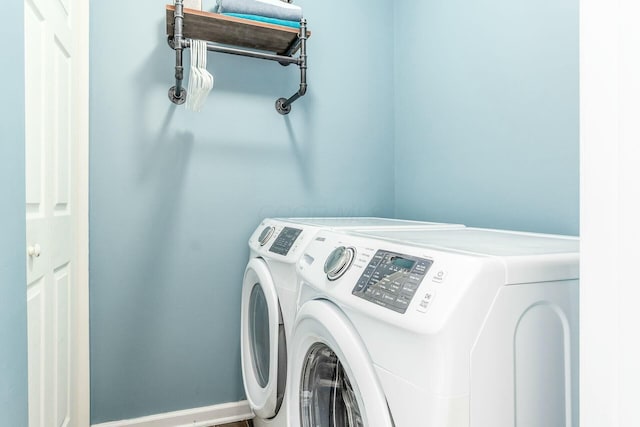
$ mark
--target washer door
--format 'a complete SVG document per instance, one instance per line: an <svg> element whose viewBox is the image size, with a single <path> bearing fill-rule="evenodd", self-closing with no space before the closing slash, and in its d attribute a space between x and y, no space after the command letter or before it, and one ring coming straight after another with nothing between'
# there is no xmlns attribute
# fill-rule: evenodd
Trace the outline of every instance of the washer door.
<svg viewBox="0 0 640 427"><path fill-rule="evenodd" d="M257 416L264 419L272 418L278 413L284 396L284 388L286 380L286 345L282 320L277 294L271 274L265 262L258 258L252 258L248 264L245 271L242 293L241 326L241 348L242 370L245 390L248 402Z"/></svg>
<svg viewBox="0 0 640 427"><path fill-rule="evenodd" d="M393 423L386 400L376 375L370 358L360 338L349 321L335 305L325 300L315 300L304 304L298 314L291 344L291 376L288 388L289 408L289 419L301 427L392 427Z"/></svg>

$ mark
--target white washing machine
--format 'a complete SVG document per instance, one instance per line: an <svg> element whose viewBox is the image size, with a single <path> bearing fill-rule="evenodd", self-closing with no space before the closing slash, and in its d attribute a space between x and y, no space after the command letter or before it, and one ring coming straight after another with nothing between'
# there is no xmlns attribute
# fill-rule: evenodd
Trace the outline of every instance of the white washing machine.
<svg viewBox="0 0 640 427"><path fill-rule="evenodd" d="M379 218L281 218L277 219L265 219L255 231L249 240L250 256L245 272L242 293L241 322L241 351L244 386L247 399L256 416L254 422L255 426L287 427L285 390L287 367L287 346L297 308L296 301L298 287L296 264L306 247L320 230L355 230L368 231L403 228L412 229L463 227L460 225L398 220Z"/></svg>
<svg viewBox="0 0 640 427"><path fill-rule="evenodd" d="M577 238L481 229L465 228L461 229L422 231L375 231L355 234L320 231L306 248L297 265L300 278L299 303L289 353L288 411L292 426L441 427L569 427L578 425L578 324L579 242Z"/></svg>

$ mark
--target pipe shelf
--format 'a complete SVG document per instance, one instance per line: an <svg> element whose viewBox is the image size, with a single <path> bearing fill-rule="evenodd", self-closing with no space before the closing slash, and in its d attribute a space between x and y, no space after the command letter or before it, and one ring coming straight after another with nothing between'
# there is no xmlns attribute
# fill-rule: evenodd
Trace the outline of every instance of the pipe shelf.
<svg viewBox="0 0 640 427"><path fill-rule="evenodd" d="M186 90L182 84L183 77L182 54L184 49L190 48L190 41L194 39L207 41L207 51L238 55L268 60L276 61L283 65L296 64L301 69L300 89L289 98L281 98L276 101L276 109L281 114L288 114L291 109L291 104L306 93L306 76L307 64L306 41L311 34L308 30L305 18L301 21L299 29L229 16L184 8L181 0L175 0L175 5L166 5L166 30L171 48L176 51L176 68L175 72L176 84L169 90L169 97L175 104L183 104L186 99Z"/></svg>

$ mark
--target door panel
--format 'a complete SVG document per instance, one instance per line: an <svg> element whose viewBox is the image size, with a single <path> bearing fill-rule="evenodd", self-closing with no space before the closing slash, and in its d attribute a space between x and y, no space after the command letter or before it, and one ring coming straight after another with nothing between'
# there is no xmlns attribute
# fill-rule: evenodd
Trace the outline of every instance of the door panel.
<svg viewBox="0 0 640 427"><path fill-rule="evenodd" d="M25 57L25 81L29 83L25 84L25 99L28 115L27 120L25 148L26 162L26 197L27 219L32 219L44 216L44 200L43 189L45 178L45 166L46 154L44 144L45 114L45 102L44 67L38 65L38 61L34 58L43 58L46 53L45 46L46 30L43 16L39 9L32 2L26 1L25 6L25 52L29 52Z"/></svg>
<svg viewBox="0 0 640 427"><path fill-rule="evenodd" d="M45 315L44 308L44 277L29 284L27 292L28 328L28 348L31 349L44 347L44 321ZM41 414L43 413L45 398L44 382L45 362L44 358L37 358L29 357L28 371L29 373L29 421L31 426L39 426L43 425Z"/></svg>
<svg viewBox="0 0 640 427"><path fill-rule="evenodd" d="M70 139L71 133L69 128L71 124L70 107L70 94L71 58L68 50L56 36L54 42L53 60L54 64L53 69L56 83L53 96L54 107L53 111L54 121L54 141L53 145L55 166L54 167L54 178L53 205L55 214L69 214L69 201L71 180L70 173Z"/></svg>
<svg viewBox="0 0 640 427"><path fill-rule="evenodd" d="M69 421L70 385L70 339L70 303L69 298L70 294L71 276L69 264L62 266L54 272L55 305L54 334L54 339L56 340L55 393L57 403L56 414L57 426L63 426Z"/></svg>

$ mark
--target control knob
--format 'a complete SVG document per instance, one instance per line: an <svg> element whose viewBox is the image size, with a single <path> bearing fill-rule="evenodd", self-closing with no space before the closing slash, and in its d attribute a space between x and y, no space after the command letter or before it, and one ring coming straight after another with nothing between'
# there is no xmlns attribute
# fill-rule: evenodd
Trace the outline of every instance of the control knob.
<svg viewBox="0 0 640 427"><path fill-rule="evenodd" d="M268 241L274 233L275 227L271 226L266 226L262 231L258 239L258 243L259 242L261 246L264 246Z"/></svg>
<svg viewBox="0 0 640 427"><path fill-rule="evenodd" d="M340 246L332 251L325 261L324 267L324 271L330 281L336 280L342 276L350 267L355 257L355 248L351 247Z"/></svg>

